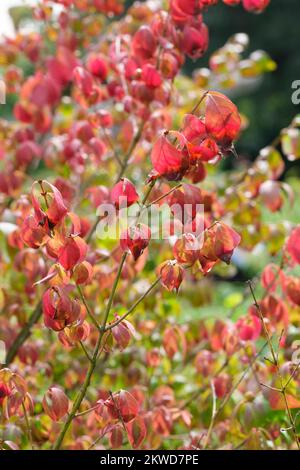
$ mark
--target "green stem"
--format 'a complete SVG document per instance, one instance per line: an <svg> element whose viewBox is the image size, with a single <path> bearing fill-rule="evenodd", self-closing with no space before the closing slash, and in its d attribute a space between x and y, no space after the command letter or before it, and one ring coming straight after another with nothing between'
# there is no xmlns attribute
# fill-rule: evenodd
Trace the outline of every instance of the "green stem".
<svg viewBox="0 0 300 470"><path fill-rule="evenodd" d="M77 289L81 299L87 311L87 313L94 325L98 330L100 327L97 320L91 310L87 302L80 286L78 285L77 284Z"/></svg>
<svg viewBox="0 0 300 470"><path fill-rule="evenodd" d="M135 309L148 295L157 285L160 282L161 276L160 277L156 279L141 297L131 306L129 310L125 313L117 320L113 323L110 324L106 326L105 331L107 331L111 330L120 323L135 310Z"/></svg>
<svg viewBox="0 0 300 470"><path fill-rule="evenodd" d="M33 445L31 429L30 425L29 420L26 409L24 402L22 402L22 407L24 415L28 437L32 451L34 449Z"/></svg>
<svg viewBox="0 0 300 470"><path fill-rule="evenodd" d="M173 193L173 192L183 186L181 182L174 187L170 189L170 190L153 201L146 205L146 209L147 209L153 205L159 202L166 197Z"/></svg>
<svg viewBox="0 0 300 470"><path fill-rule="evenodd" d="M129 160L137 145L142 135L142 134L144 127L144 121L143 121L140 126L135 136L132 141L127 153L126 154L122 163L122 166L118 175L117 181L122 178L127 168Z"/></svg>
<svg viewBox="0 0 300 470"><path fill-rule="evenodd" d="M295 421L293 415L289 406L288 400L286 392L286 385L284 385L282 376L279 365L278 358L276 355L270 335L269 331L266 325L262 310L256 298L254 290L251 281L248 281L248 283L254 303L256 309L261 321L264 333L268 343L272 358L272 363L275 367L278 379L279 379L280 385L279 393L282 395L285 406L286 413L290 423L293 436L297 446L298 450L300 450L300 442L297 433Z"/></svg>
<svg viewBox="0 0 300 470"><path fill-rule="evenodd" d="M92 361L92 359L90 355L82 341L79 341L79 343L85 355L90 362Z"/></svg>
<svg viewBox="0 0 300 470"><path fill-rule="evenodd" d="M98 355L101 345L109 315L114 298L118 283L120 279L123 267L128 253L124 253L121 260L107 305L105 310L100 332L94 349L90 364L84 381L79 391L75 400L71 411L61 430L59 435L53 447L54 451L60 449L66 433L76 414L86 394L88 388L90 384L91 378L96 367L97 363Z"/></svg>

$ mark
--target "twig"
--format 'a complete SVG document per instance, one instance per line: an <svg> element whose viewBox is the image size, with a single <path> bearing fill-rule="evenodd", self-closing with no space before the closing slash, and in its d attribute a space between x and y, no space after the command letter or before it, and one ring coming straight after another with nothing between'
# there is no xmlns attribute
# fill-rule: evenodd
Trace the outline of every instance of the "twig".
<svg viewBox="0 0 300 470"><path fill-rule="evenodd" d="M300 365L300 362L295 368L283 388L286 389L287 389L287 388L292 380L293 380L296 374L299 369Z"/></svg>
<svg viewBox="0 0 300 470"><path fill-rule="evenodd" d="M103 126L102 128L103 134L109 146L110 147L114 157L118 163L121 167L123 166L122 162L118 155L112 142L110 138L110 137L106 131L106 130Z"/></svg>
<svg viewBox="0 0 300 470"><path fill-rule="evenodd" d="M131 156L131 155L139 141L141 137L143 130L144 126L144 122L142 122L138 131L132 142L132 143L126 155L123 162L121 162L121 168L116 179L117 183L123 176L125 172L128 165L128 162ZM91 240L99 222L100 222L102 216L98 216L95 221L88 234L86 240L88 244Z"/></svg>
<svg viewBox="0 0 300 470"><path fill-rule="evenodd" d="M143 120L134 138L133 139L131 144L124 158L120 171L118 175L117 181L122 178L127 168L129 160L137 145L142 135L144 127L144 122Z"/></svg>
<svg viewBox="0 0 300 470"><path fill-rule="evenodd" d="M87 392L94 371L96 367L98 358L104 348L103 349L102 341L106 331L106 327L113 302L118 284L121 277L122 270L126 260L128 253L124 252L119 265L118 269L112 288L104 314L104 318L100 327L99 335L92 355L89 367L82 385L73 404L72 409L65 422L53 447L54 451L60 449L66 433L78 410ZM150 186L146 194L143 199L143 205L145 204L155 183L153 182ZM135 140L137 139L135 145L136 145L142 133L143 126L141 126ZM137 218L137 221L140 216L140 211ZM92 235L90 231L88 238Z"/></svg>
<svg viewBox="0 0 300 470"><path fill-rule="evenodd" d="M248 366L237 382L235 383L227 394L224 398L219 407L214 414L213 414L208 433L209 438L210 436L212 431L215 423L220 414L230 399L232 395L245 378L251 369L252 369L253 365L261 354L267 345L269 343L265 343L263 346L254 357L250 362ZM208 444L208 439L206 439L206 443L205 441L206 447Z"/></svg>
<svg viewBox="0 0 300 470"><path fill-rule="evenodd" d="M93 235L101 219L101 216L98 216L95 221L88 234L86 240L86 241L88 245L91 240Z"/></svg>
<svg viewBox="0 0 300 470"><path fill-rule="evenodd" d="M100 436L98 436L88 448L87 450L90 450L97 445L100 440L104 437L101 433Z"/></svg>
<svg viewBox="0 0 300 470"><path fill-rule="evenodd" d="M47 190L46 192L43 185L43 181L41 180L38 181L38 182L40 186L41 190L41 195L43 196L45 203L47 209L49 209L49 206L47 198Z"/></svg>
<svg viewBox="0 0 300 470"><path fill-rule="evenodd" d="M77 284L77 289L81 299L86 309L88 315L92 321L95 327L99 330L100 326L97 320L91 310L87 302L80 286L78 285Z"/></svg>
<svg viewBox="0 0 300 470"><path fill-rule="evenodd" d="M75 414L75 418L83 416L90 413L98 408L99 408L99 404L96 405L88 409L81 412Z"/></svg>
<svg viewBox="0 0 300 470"><path fill-rule="evenodd" d="M274 367L275 365L277 375L279 379L281 388L279 390L283 398L287 415L291 426L290 429L292 433L299 451L300 449L300 444L299 439L297 433L295 422L291 411L289 407L288 401L286 393L286 387L288 386L283 384L283 379L281 374L279 365L278 358L275 353L273 345L270 336L269 332L265 323L264 317L260 306L257 301L253 288L251 281L248 281L252 297L254 301L254 305L260 318L267 341L271 354ZM287 383L289 385L289 379Z"/></svg>
<svg viewBox="0 0 300 470"><path fill-rule="evenodd" d="M85 355L90 362L92 362L92 358L88 352L85 346L82 341L79 341L79 343Z"/></svg>
<svg viewBox="0 0 300 470"><path fill-rule="evenodd" d="M198 101L193 108L191 112L191 114L195 114L195 113L209 92L209 90L207 90L201 97Z"/></svg>
<svg viewBox="0 0 300 470"><path fill-rule="evenodd" d="M183 186L181 182L174 187L172 188L167 192L156 199L148 204L147 203L146 209L147 209L153 205L159 202L163 199L168 196L176 190Z"/></svg>
<svg viewBox="0 0 300 470"><path fill-rule="evenodd" d="M270 349L273 362L275 366L278 366L278 363L273 344L272 343L270 335L265 323L265 319L264 318L260 307L256 299L251 281L247 281L254 301L254 305L259 315L266 338Z"/></svg>
<svg viewBox="0 0 300 470"><path fill-rule="evenodd" d="M118 405L115 399L111 390L110 389L109 394L113 402L114 406L117 411L119 421L120 421L125 432L127 435L127 431L124 420L121 413Z"/></svg>
<svg viewBox="0 0 300 470"><path fill-rule="evenodd" d="M26 408L24 402L22 402L22 410L23 408L24 417L26 425L28 437L32 451L34 448L32 438L32 434L30 425L28 417Z"/></svg>
<svg viewBox="0 0 300 470"><path fill-rule="evenodd" d="M216 409L216 395L215 388L213 380L211 380L212 399L213 399L212 414L210 424L210 425L207 432L204 444L203 445L203 449L205 449L206 448L210 438L211 433L213 429L214 424L217 412Z"/></svg>
<svg viewBox="0 0 300 470"><path fill-rule="evenodd" d="M58 437L53 447L54 451L60 449L62 443L66 433L80 406L86 394L88 388L90 384L91 378L96 367L97 363L98 355L102 342L103 337L105 332L105 327L108 320L109 315L114 298L118 283L120 279L123 267L127 257L127 253L125 252L122 257L115 279L109 299L104 313L104 317L96 344L92 355L91 362L89 367L84 381L79 392L78 393L73 405L72 409L67 419L64 424Z"/></svg>
<svg viewBox="0 0 300 470"><path fill-rule="evenodd" d="M265 384L261 382L260 384L261 386L266 388L277 392L281 392L281 389L274 387L270 386L267 384Z"/></svg>
<svg viewBox="0 0 300 470"><path fill-rule="evenodd" d="M146 291L130 308L127 312L122 315L119 319L105 327L105 331L107 331L111 330L120 323L135 310L135 309L148 295L157 285L160 281L161 280L161 276L156 279Z"/></svg>
<svg viewBox="0 0 300 470"><path fill-rule="evenodd" d="M196 399L201 395L206 388L206 386L202 386L204 387L201 387L193 393L191 397L184 402L180 407L181 410L187 407L188 406ZM229 359L226 359L225 361L218 370L215 375L215 378L219 376L227 366L229 362Z"/></svg>
<svg viewBox="0 0 300 470"><path fill-rule="evenodd" d="M253 358L250 362L246 369L239 379L232 387L228 394L225 397L220 405L216 414L216 418L217 418L224 408L228 402L234 392L239 386L243 381L253 366L256 361L262 353L268 344L267 341Z"/></svg>

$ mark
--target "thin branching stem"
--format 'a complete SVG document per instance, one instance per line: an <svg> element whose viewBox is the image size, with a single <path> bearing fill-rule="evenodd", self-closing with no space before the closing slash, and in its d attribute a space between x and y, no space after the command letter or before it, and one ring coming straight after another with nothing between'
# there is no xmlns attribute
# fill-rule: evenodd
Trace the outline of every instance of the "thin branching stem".
<svg viewBox="0 0 300 470"><path fill-rule="evenodd" d="M104 348L102 342L104 336L106 332L106 327L113 302L117 288L128 253L124 251L118 269L106 307L104 313L103 319L99 329L99 334L91 359L90 364L83 383L74 401L72 409L65 422L53 447L54 451L60 449L64 439L65 435L69 428L87 392L94 371L96 367L98 358ZM145 204L155 183L151 184L151 185L143 199L143 205ZM137 222L140 214L138 214L136 221Z"/></svg>
<svg viewBox="0 0 300 470"><path fill-rule="evenodd" d="M210 437L214 426L217 419L223 410L235 391L243 381L251 370L252 370L253 366L256 361L260 356L266 347L267 347L268 343L266 342L263 346L253 358L246 369L238 380L232 387L224 398L220 405L217 409L212 415L212 417L207 435ZM205 449L209 443L209 439L206 439L205 444Z"/></svg>
<svg viewBox="0 0 300 470"><path fill-rule="evenodd" d="M298 450L300 450L300 443L299 438L297 434L295 421L292 413L289 406L288 399L286 392L287 385L291 382L288 380L286 384L284 384L282 375L280 371L280 368L278 360L278 355L276 355L272 341L267 327L265 321L261 308L256 298L254 290L251 281L248 282L252 297L253 297L254 305L260 318L265 336L269 347L272 359L271 363L275 366L277 375L280 383L280 389L278 389L278 393L282 395L286 411L287 416L290 423L290 428L289 428L292 432L295 441L297 445Z"/></svg>
<svg viewBox="0 0 300 470"><path fill-rule="evenodd" d="M127 168L130 159L142 135L144 127L144 121L142 121L135 136L134 137L128 150L124 158L120 171L119 170L117 181L122 178Z"/></svg>
<svg viewBox="0 0 300 470"><path fill-rule="evenodd" d="M78 285L77 284L77 289L80 297L86 309L88 315L96 328L99 329L100 327L99 323L98 322L88 304L86 300L83 292L80 286Z"/></svg>
<svg viewBox="0 0 300 470"><path fill-rule="evenodd" d="M90 362L92 362L92 358L86 348L82 341L79 341L79 343L85 355Z"/></svg>
<svg viewBox="0 0 300 470"><path fill-rule="evenodd" d="M24 419L25 421L28 438L31 448L32 451L34 448L33 444L31 428L27 412L26 407L23 401L22 403L22 408L24 415Z"/></svg>
<svg viewBox="0 0 300 470"><path fill-rule="evenodd" d="M119 319L105 327L105 331L107 331L111 330L128 317L136 308L149 294L157 285L160 281L161 280L161 276L156 279L139 299L131 306L127 312L122 315Z"/></svg>
<svg viewBox="0 0 300 470"><path fill-rule="evenodd" d="M109 394L111 399L113 403L115 408L117 411L119 421L120 421L125 432L127 435L127 431L124 420L120 411L120 409L117 402L116 401L111 390L110 389Z"/></svg>
<svg viewBox="0 0 300 470"><path fill-rule="evenodd" d="M146 209L150 208L150 207L159 202L171 194L176 190L183 186L181 182L174 187L170 189L170 190L153 201L148 204L147 203Z"/></svg>
<svg viewBox="0 0 300 470"><path fill-rule="evenodd" d="M123 267L127 257L127 253L124 253L121 260L114 282L110 296L105 310L100 332L94 349L90 364L83 383L81 387L73 404L72 409L65 422L53 447L54 451L60 449L66 433L76 414L87 392L88 388L90 384L91 378L96 367L99 351L101 347L102 341L105 331L106 324L108 319L116 291L121 275Z"/></svg>
<svg viewBox="0 0 300 470"><path fill-rule="evenodd" d="M205 439L203 446L203 449L206 449L207 446L210 439L210 438L213 428L217 412L216 405L216 401L217 401L215 389L214 382L215 381L211 380L212 400L212 414L210 423Z"/></svg>

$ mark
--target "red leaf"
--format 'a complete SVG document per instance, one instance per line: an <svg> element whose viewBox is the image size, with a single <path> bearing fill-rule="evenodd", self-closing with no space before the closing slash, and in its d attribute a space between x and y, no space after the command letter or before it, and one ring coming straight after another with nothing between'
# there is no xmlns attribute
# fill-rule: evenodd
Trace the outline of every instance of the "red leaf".
<svg viewBox="0 0 300 470"><path fill-rule="evenodd" d="M203 140L198 146L196 146L192 144L187 144L188 149L190 154L193 159L198 159L204 162L208 162L214 159L220 155L220 150L218 146L215 141L211 138L208 137Z"/></svg>
<svg viewBox="0 0 300 470"><path fill-rule="evenodd" d="M227 5L231 6L235 6L240 4L241 0L223 0L223 4L224 3Z"/></svg>
<svg viewBox="0 0 300 470"><path fill-rule="evenodd" d="M68 411L69 405L69 401L67 397L63 391L59 387L51 386L45 394L42 402L45 412L49 415L51 419L55 421L59 421Z"/></svg>
<svg viewBox="0 0 300 470"><path fill-rule="evenodd" d="M187 56L195 60L199 58L204 54L208 47L209 39L209 31L206 25L202 21L201 24L197 24L195 27L188 25L184 26L183 35L181 46L182 50L187 54Z"/></svg>
<svg viewBox="0 0 300 470"><path fill-rule="evenodd" d="M169 358L172 359L178 351L181 351L183 357L185 357L187 348L186 339L184 334L181 329L177 326L173 326L165 329L163 336L163 346Z"/></svg>
<svg viewBox="0 0 300 470"><path fill-rule="evenodd" d="M281 183L275 181L267 180L260 185L259 192L263 203L271 212L275 212L279 210L282 206L284 201L281 192Z"/></svg>
<svg viewBox="0 0 300 470"><path fill-rule="evenodd" d="M183 176L188 168L188 158L186 154L181 150L173 145L167 140L166 135L162 135L156 142L153 147L151 155L151 159L153 167L159 176L164 176L168 180L173 181L180 180Z"/></svg>
<svg viewBox="0 0 300 470"><path fill-rule="evenodd" d="M268 293L271 293L275 291L279 283L284 284L285 278L284 272L276 265L272 263L269 263L264 269L261 275L261 281L262 287L268 291Z"/></svg>
<svg viewBox="0 0 300 470"><path fill-rule="evenodd" d="M227 225L222 222L218 222L214 228L213 228L215 235L214 248L216 256L223 261L229 265L234 250L239 244L241 240L240 235Z"/></svg>
<svg viewBox="0 0 300 470"><path fill-rule="evenodd" d="M239 333L239 336L242 341L246 341L255 340L260 336L262 325L261 327L261 322L259 318L255 315L254 315L249 314L247 317L243 317L237 321L236 326L237 329Z"/></svg>
<svg viewBox="0 0 300 470"><path fill-rule="evenodd" d="M260 13L264 11L265 8L269 5L270 1L271 0L242 0L244 8L248 11L256 13Z"/></svg>
<svg viewBox="0 0 300 470"><path fill-rule="evenodd" d="M113 449L117 449L121 447L123 442L123 431L120 425L115 425L111 431L110 436L110 442L111 446Z"/></svg>
<svg viewBox="0 0 300 470"><path fill-rule="evenodd" d="M79 302L70 298L66 289L55 287L47 290L43 295L42 301L43 305L44 322L46 327L53 329L55 331L59 331L63 329L67 326L75 322L80 317L81 309Z"/></svg>
<svg viewBox="0 0 300 470"><path fill-rule="evenodd" d="M300 306L300 279L295 277L288 277L286 281L286 292L290 300L295 304L299 306Z"/></svg>
<svg viewBox="0 0 300 470"><path fill-rule="evenodd" d="M125 349L128 345L131 339L131 337L135 335L135 330L131 323L126 320L124 320L118 324L114 327L112 329L112 333L113 337L117 344L120 350L121 350ZM119 320L117 319L121 318L117 315L115 315L115 320Z"/></svg>
<svg viewBox="0 0 300 470"><path fill-rule="evenodd" d="M175 218L179 219L183 224L187 223L194 219L199 211L199 206L204 203L201 190L193 185L184 183L181 188L174 191L169 197L167 201L170 207Z"/></svg>
<svg viewBox="0 0 300 470"><path fill-rule="evenodd" d="M154 348L153 350L147 351L146 358L147 365L150 367L157 367L159 366L161 362L161 358L159 349L158 348Z"/></svg>
<svg viewBox="0 0 300 470"><path fill-rule="evenodd" d="M286 409L286 405L283 397L281 393L277 392L274 390L270 390L268 396L270 405L273 410L284 410ZM286 395L286 396L289 408L290 409L295 409L300 408L300 400L289 394Z"/></svg>
<svg viewBox="0 0 300 470"><path fill-rule="evenodd" d="M138 403L131 393L125 390L120 390L120 392L113 394L113 397L111 397L105 401L105 405L106 405L110 414L114 419L118 419L120 415L125 423L132 421L137 415L139 410L139 406Z"/></svg>
<svg viewBox="0 0 300 470"><path fill-rule="evenodd" d="M83 260L86 254L87 250L87 246L85 241L80 237L69 237L65 242L63 246L59 249L58 254L58 260L61 265L67 270L73 269L75 265Z"/></svg>
<svg viewBox="0 0 300 470"><path fill-rule="evenodd" d="M294 263L299 264L300 264L300 225L298 225L292 232L288 239L286 247L287 251L290 255Z"/></svg>
<svg viewBox="0 0 300 470"><path fill-rule="evenodd" d="M21 235L23 240L26 244L32 248L38 248L42 245L46 243L49 237L45 228L41 226L34 216L28 216L24 221L21 230Z"/></svg>
<svg viewBox="0 0 300 470"><path fill-rule="evenodd" d="M133 395L128 392L125 390L121 390L119 393L117 400L119 410L125 423L129 423L131 421L137 416L139 409L138 403L137 402Z"/></svg>
<svg viewBox="0 0 300 470"><path fill-rule="evenodd" d="M91 74L92 74L103 82L106 79L108 71L108 67L106 61L100 56L92 55L88 58L87 65L87 66Z"/></svg>
<svg viewBox="0 0 300 470"><path fill-rule="evenodd" d="M286 327L289 322L289 311L285 303L282 298L278 297L272 294L263 298L263 299L260 303L261 311L262 309L263 316L269 318L273 323L278 325L279 322L283 322Z"/></svg>
<svg viewBox="0 0 300 470"><path fill-rule="evenodd" d="M31 197L35 215L38 221L44 224L45 214L53 226L54 225L58 224L64 217L67 213L68 209L65 205L63 198L59 190L53 185L42 179L39 183L37 182L33 183L31 193ZM45 196L47 200L48 204L46 211L42 210L39 200L34 193L34 189L37 184L42 185L45 191Z"/></svg>
<svg viewBox="0 0 300 470"><path fill-rule="evenodd" d="M9 386L3 382L0 382L0 406L2 406L4 399L11 394L11 390Z"/></svg>
<svg viewBox="0 0 300 470"><path fill-rule="evenodd" d="M217 398L221 399L222 398L229 392L231 385L231 381L232 381L231 377L227 374L221 374L214 378L214 385L215 391Z"/></svg>
<svg viewBox="0 0 300 470"><path fill-rule="evenodd" d="M155 408L152 414L152 424L154 431L163 436L169 436L171 432L173 424L173 421L171 411L167 408L163 406L162 406L158 408Z"/></svg>
<svg viewBox="0 0 300 470"><path fill-rule="evenodd" d="M162 79L160 74L154 66L148 63L146 63L142 68L142 78L145 82L148 87L151 88L156 88L160 86L162 82Z"/></svg>
<svg viewBox="0 0 300 470"><path fill-rule="evenodd" d="M157 271L161 278L161 282L164 287L170 291L174 290L177 292L181 284L184 277L184 270L182 266L175 261L170 260L165 262L158 266Z"/></svg>
<svg viewBox="0 0 300 470"><path fill-rule="evenodd" d="M40 159L41 155L41 149L39 145L38 145L34 142L30 140L27 140L23 142L17 147L16 154L16 159L19 165L29 165L33 160L36 164L39 159Z"/></svg>
<svg viewBox="0 0 300 470"><path fill-rule="evenodd" d="M189 179L193 184L197 184L205 179L207 174L206 169L203 163L199 160L198 160L190 166L188 171L185 175L185 177Z"/></svg>
<svg viewBox="0 0 300 470"><path fill-rule="evenodd" d="M109 191L107 187L102 185L98 185L100 186L91 187L87 189L87 193L88 193L92 203L96 209L99 205L108 203L109 199Z"/></svg>
<svg viewBox="0 0 300 470"><path fill-rule="evenodd" d="M131 446L135 449L139 447L141 445L147 434L147 432L145 422L143 417L139 416L137 416L134 420L126 424L126 427L129 441L130 441Z"/></svg>
<svg viewBox="0 0 300 470"><path fill-rule="evenodd" d="M82 67L79 67L79 66L74 69L73 74L73 78L76 85L84 95L88 97L93 91L94 87L94 83L92 75L86 70Z"/></svg>
<svg viewBox="0 0 300 470"><path fill-rule="evenodd" d="M218 92L210 92L206 94L205 103L205 125L207 131L225 151L229 149L236 138L237 138L240 131L241 123L241 119L236 106L224 95Z"/></svg>
<svg viewBox="0 0 300 470"><path fill-rule="evenodd" d="M87 284L91 282L93 274L93 266L88 262L87 261L83 261L83 262L77 265L74 270L73 277L76 284Z"/></svg>
<svg viewBox="0 0 300 470"><path fill-rule="evenodd" d="M133 55L137 58L141 60L147 60L152 57L156 49L157 42L153 33L149 26L143 24L134 35L131 44Z"/></svg>
<svg viewBox="0 0 300 470"><path fill-rule="evenodd" d="M123 208L125 207L129 207L133 204L138 201L139 197L135 188L132 182L126 178L122 178L111 190L111 200L115 205L117 209Z"/></svg>
<svg viewBox="0 0 300 470"><path fill-rule="evenodd" d="M183 129L183 133L186 138L189 142L192 142L196 140L194 139L200 139L201 142L207 135L206 127L205 124L202 119L199 118L193 114L186 114L184 118Z"/></svg>
<svg viewBox="0 0 300 470"><path fill-rule="evenodd" d="M183 234L182 238L177 240L173 248L174 256L178 262L187 265L192 265L196 262L199 257L200 243L198 239L191 233L186 233L188 234Z"/></svg>
<svg viewBox="0 0 300 470"><path fill-rule="evenodd" d="M139 224L139 225L135 227L131 227L121 234L120 245L123 251L129 250L133 256L135 261L140 257L145 249L148 245L151 237L151 232L149 227L143 224Z"/></svg>

